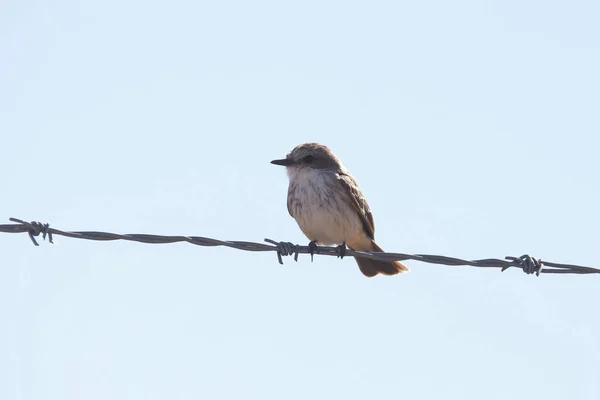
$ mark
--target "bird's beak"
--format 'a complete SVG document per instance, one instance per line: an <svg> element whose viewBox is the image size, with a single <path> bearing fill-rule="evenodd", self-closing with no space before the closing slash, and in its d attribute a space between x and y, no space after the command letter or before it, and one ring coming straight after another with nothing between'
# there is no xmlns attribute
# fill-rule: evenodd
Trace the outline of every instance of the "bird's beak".
<svg viewBox="0 0 600 400"><path fill-rule="evenodd" d="M293 164L293 161L289 159L285 158L287 159L279 159L271 161L272 164L284 166L289 166Z"/></svg>

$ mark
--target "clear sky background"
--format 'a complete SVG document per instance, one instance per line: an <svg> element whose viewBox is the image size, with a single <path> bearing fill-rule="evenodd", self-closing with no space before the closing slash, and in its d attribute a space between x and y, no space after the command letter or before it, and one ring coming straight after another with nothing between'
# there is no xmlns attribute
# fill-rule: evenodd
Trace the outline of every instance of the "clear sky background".
<svg viewBox="0 0 600 400"><path fill-rule="evenodd" d="M317 141L330 146L356 177L374 212L377 242L388 251L480 258L529 255L552 261L600 267L599 241L600 5L597 1L438 1L410 2L252 1L59 1L4 1L0 7L0 129L2 149L0 220L11 217L48 222L57 229L200 236L261 242L263 238L308 243L286 209L287 178L282 168L268 164L302 142ZM0 234L0 399L366 399L600 399L600 276L528 276L518 270L500 271L407 262L413 272L398 277L363 278L352 258L301 256L280 266L274 253L253 253L218 247L82 241L62 237L34 248L26 234Z"/></svg>

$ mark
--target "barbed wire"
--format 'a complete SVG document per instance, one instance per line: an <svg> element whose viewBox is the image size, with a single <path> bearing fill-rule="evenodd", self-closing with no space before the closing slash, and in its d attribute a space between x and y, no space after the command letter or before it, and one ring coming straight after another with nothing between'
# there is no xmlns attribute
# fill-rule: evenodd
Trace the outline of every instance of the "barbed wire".
<svg viewBox="0 0 600 400"><path fill-rule="evenodd" d="M264 239L268 244L243 241L226 241L196 236L169 236L146 234L121 234L93 231L62 231L36 221L28 222L14 218L9 218L14 224L8 224L0 225L0 232L9 233L28 233L30 238L34 245L39 245L35 238L41 234L43 239L53 243L53 235L57 235L79 239L102 241L124 240L152 244L161 244L183 242L201 246L224 246L247 251L276 251L279 263L283 264L283 256L293 256L296 262L299 254L315 254L340 257L340 250L336 247L319 246L315 249L308 246L299 245L288 242L279 242L269 239ZM503 259L493 259L465 260L457 258L436 255L375 252L364 252L348 249L344 251L344 256L360 257L388 261L396 261L413 260L428 263L452 266L470 266L484 268L500 268L502 272L509 268L519 268L527 274L535 273L538 277L541 273L554 274L600 274L600 269L583 266L550 262L535 258L528 255L517 257L508 256Z"/></svg>

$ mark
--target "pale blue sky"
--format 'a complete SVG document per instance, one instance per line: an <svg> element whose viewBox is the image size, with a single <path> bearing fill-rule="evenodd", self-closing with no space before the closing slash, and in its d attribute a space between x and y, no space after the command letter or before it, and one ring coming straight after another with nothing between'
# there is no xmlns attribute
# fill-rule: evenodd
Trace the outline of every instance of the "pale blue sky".
<svg viewBox="0 0 600 400"><path fill-rule="evenodd" d="M302 142L316 141L329 145L356 176L374 212L379 245L390 251L481 258L528 254L548 260L598 267L600 88L600 4L596 1L319 2L63 1L8 1L0 5L0 131L2 135L2 223L12 217L48 222L58 229L190 235L261 242L265 237L307 244L285 206L287 179L283 170L268 163ZM367 399L600 399L599 276L528 276L520 272L456 268L408 262L413 272L397 277L363 278L353 259L302 256L279 267L274 253L254 253L181 244L152 245L124 242L103 243L56 237L55 245L32 246L26 235L0 234L3 261L0 270L0 399Z"/></svg>

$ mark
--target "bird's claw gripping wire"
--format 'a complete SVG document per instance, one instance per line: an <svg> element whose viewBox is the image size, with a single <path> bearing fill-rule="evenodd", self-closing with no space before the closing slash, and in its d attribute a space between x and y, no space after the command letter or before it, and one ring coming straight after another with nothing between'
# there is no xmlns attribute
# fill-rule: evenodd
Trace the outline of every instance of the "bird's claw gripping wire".
<svg viewBox="0 0 600 400"><path fill-rule="evenodd" d="M542 270L543 266L542 260L534 258L526 254L520 257L516 257L508 256L504 258L511 261L515 265L507 265L501 269L502 272L512 266L520 268L527 274L531 274L536 273L536 276L539 276Z"/></svg>
<svg viewBox="0 0 600 400"><path fill-rule="evenodd" d="M277 253L279 264L283 264L282 256L288 256L294 254L294 261L297 262L298 256L297 248L298 246L290 242L277 242L269 239L265 239L265 241L274 245L277 247Z"/></svg>
<svg viewBox="0 0 600 400"><path fill-rule="evenodd" d="M308 245L309 251L310 256L311 254L311 262L313 262L313 258L316 251L318 254L318 246L317 246L315 241L310 241Z"/></svg>
<svg viewBox="0 0 600 400"><path fill-rule="evenodd" d="M337 257L341 259L343 259L346 254L346 242L343 242L342 244L336 247L336 249L339 254Z"/></svg>

